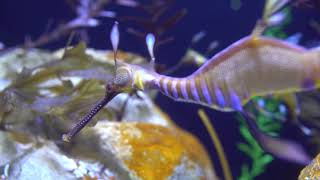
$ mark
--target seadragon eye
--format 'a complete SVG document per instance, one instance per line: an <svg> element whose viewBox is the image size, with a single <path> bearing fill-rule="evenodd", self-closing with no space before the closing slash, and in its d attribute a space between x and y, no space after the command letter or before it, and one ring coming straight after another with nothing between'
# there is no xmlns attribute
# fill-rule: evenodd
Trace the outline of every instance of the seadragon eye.
<svg viewBox="0 0 320 180"><path fill-rule="evenodd" d="M121 68L121 67L116 70L116 77L114 79L114 84L118 85L119 86L124 86L128 85L131 81L131 75L128 69L124 68Z"/></svg>

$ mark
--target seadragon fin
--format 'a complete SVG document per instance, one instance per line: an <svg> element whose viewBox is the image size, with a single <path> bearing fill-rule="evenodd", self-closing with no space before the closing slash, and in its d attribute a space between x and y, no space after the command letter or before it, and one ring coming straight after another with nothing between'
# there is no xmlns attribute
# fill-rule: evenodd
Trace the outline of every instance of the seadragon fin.
<svg viewBox="0 0 320 180"><path fill-rule="evenodd" d="M155 59L154 52L155 40L155 36L153 34L149 33L146 36L146 43L148 51L149 54L151 59L150 62L150 67L154 72L155 68Z"/></svg>
<svg viewBox="0 0 320 180"><path fill-rule="evenodd" d="M119 44L120 35L119 33L118 22L116 21L113 26L110 34L110 38L112 45L114 53L114 58L115 68L116 70L118 66L116 57L117 57L118 48Z"/></svg>
<svg viewBox="0 0 320 180"><path fill-rule="evenodd" d="M266 0L266 2L263 14L263 19L267 20L270 17L281 10L284 6L290 2L290 0Z"/></svg>
<svg viewBox="0 0 320 180"><path fill-rule="evenodd" d="M281 159L282 159L300 164L305 165L309 164L311 160L311 159L302 146L293 141L276 138L273 137L268 135L261 132L255 122L248 113L244 112L240 112L247 124L248 124L249 130L252 135L258 142L263 149L267 152Z"/></svg>
<svg viewBox="0 0 320 180"><path fill-rule="evenodd" d="M277 25L281 23L282 23L286 16L286 14L280 10L291 1L289 0L266 0L265 6L263 14L262 19L258 20L251 34L252 34L253 40L261 35L262 35L266 28Z"/></svg>

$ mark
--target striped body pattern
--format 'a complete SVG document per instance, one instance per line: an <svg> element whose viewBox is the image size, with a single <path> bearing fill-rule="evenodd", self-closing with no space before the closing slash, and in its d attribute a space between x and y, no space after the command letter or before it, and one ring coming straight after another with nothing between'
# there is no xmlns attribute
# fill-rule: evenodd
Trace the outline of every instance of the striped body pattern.
<svg viewBox="0 0 320 180"><path fill-rule="evenodd" d="M202 77L193 78L189 77L185 78L174 78L160 75L156 81L156 85L162 93L169 97L173 98L174 100L195 103L211 107L221 110L226 111L233 110L233 108L228 108L226 105L226 101L223 94L221 89L216 86L206 78Z"/></svg>
<svg viewBox="0 0 320 180"><path fill-rule="evenodd" d="M214 56L195 72L189 76L184 78L175 78L157 74L154 82L156 87L164 94L176 100L191 102L208 106L217 109L225 111L236 110L242 110L242 107L251 97L259 95L267 95L273 93L297 92L315 88L317 84L316 80L320 78L320 51L307 50L302 47L289 44L279 40L263 37L255 38L249 36L240 40Z"/></svg>

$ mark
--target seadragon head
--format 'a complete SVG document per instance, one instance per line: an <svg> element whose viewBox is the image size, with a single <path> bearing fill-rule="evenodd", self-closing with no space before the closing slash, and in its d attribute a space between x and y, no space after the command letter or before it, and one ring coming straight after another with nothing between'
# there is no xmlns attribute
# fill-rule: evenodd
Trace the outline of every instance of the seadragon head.
<svg viewBox="0 0 320 180"><path fill-rule="evenodd" d="M106 90L105 97L96 104L89 113L80 120L68 133L63 135L62 139L67 142L70 142L73 137L84 127L85 127L100 110L118 94L124 92L131 92L137 90L144 90L146 85L147 86L151 85L155 78L154 63L155 59L153 54L153 50L155 42L155 37L151 34L146 35L146 42L151 59L150 65L148 67L150 68L145 68L138 65L133 65L122 62L117 62L117 54L119 42L119 35L118 24L116 21L111 31L110 37L114 52L114 56L115 70L113 79L106 83Z"/></svg>
<svg viewBox="0 0 320 180"><path fill-rule="evenodd" d="M114 91L120 92L124 92L131 91L135 88L132 87L132 82L134 81L133 77L132 69L131 67L124 64L120 66L116 69L114 78L109 82L106 85L106 89L107 93L110 92L116 92Z"/></svg>
<svg viewBox="0 0 320 180"><path fill-rule="evenodd" d="M154 35L150 33L146 35L146 43L151 60L147 68L142 66L129 64L122 62L118 62L116 57L118 48L119 40L119 35L118 24L116 21L111 31L110 37L114 52L115 71L115 75L112 81L107 84L107 91L113 90L122 91L126 92L134 90L144 90L144 86L150 82L154 79L154 67L155 61L153 49L154 49L155 39Z"/></svg>
<svg viewBox="0 0 320 180"><path fill-rule="evenodd" d="M119 33L118 24L116 21L111 31L110 38L112 45L114 53L115 72L113 80L111 81L106 84L106 89L107 93L110 92L119 92L129 90L133 89L130 85L132 83L133 79L132 70L129 65L128 65L124 63L118 63L117 59L117 55L119 42Z"/></svg>

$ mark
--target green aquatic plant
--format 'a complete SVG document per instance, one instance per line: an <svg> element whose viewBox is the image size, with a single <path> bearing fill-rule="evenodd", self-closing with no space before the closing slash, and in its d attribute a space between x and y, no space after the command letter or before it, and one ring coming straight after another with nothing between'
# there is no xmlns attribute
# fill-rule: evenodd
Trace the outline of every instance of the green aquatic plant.
<svg viewBox="0 0 320 180"><path fill-rule="evenodd" d="M242 165L241 170L241 175L237 178L240 180L248 180L253 179L258 176L264 172L267 165L272 162L273 158L272 156L266 153L265 152L260 146L251 134L249 133L247 125L242 121L244 120L240 120L240 127L239 127L241 135L246 139L247 143L238 143L237 146L238 149L243 152L252 159L252 164L251 166L245 163Z"/></svg>
<svg viewBox="0 0 320 180"><path fill-rule="evenodd" d="M291 7L287 7L282 10L284 12L285 18L282 23L276 26L271 27L267 28L267 30L263 33L267 36L272 37L276 37L282 39L284 39L288 37L288 35L284 30L284 29L287 25L291 23L292 19L292 12Z"/></svg>
<svg viewBox="0 0 320 180"><path fill-rule="evenodd" d="M112 61L107 59L107 52L94 53L88 49L84 43L79 43L77 46L53 53L49 53L42 51L29 52L24 50L18 49L7 55L0 57L1 62L0 64L2 72L0 77L4 82L8 82L7 85L1 84L0 101L1 108L0 113L0 128L15 131L20 131L20 124L19 120L24 119L31 120L25 123L30 124L31 128L36 129L40 131L39 119L46 125L53 127L52 123L58 122L58 129L62 131L63 127L69 122L82 116L96 101L105 91L104 82L111 76L113 68ZM115 111L108 109L104 109L96 119L102 119L107 117L110 119L115 116ZM54 136L62 132L54 131ZM20 67L25 67L20 73ZM14 58L15 64L11 63ZM57 121L55 119L63 120ZM38 119L39 121L33 120Z"/></svg>
<svg viewBox="0 0 320 180"><path fill-rule="evenodd" d="M240 124L239 129L241 135L246 142L241 142L237 144L237 148L251 159L252 163L251 165L243 164L241 170L241 175L237 178L240 180L249 180L253 179L263 173L268 165L273 161L273 156L265 152L260 146L256 140L250 133L247 125L242 117L238 116L237 118ZM286 114L283 110L283 106L282 101L274 98L267 98L257 97L253 99L252 103L247 106L247 110L253 114L256 120L256 122L260 130L267 134L274 136L279 136L282 125L280 120L284 119Z"/></svg>

